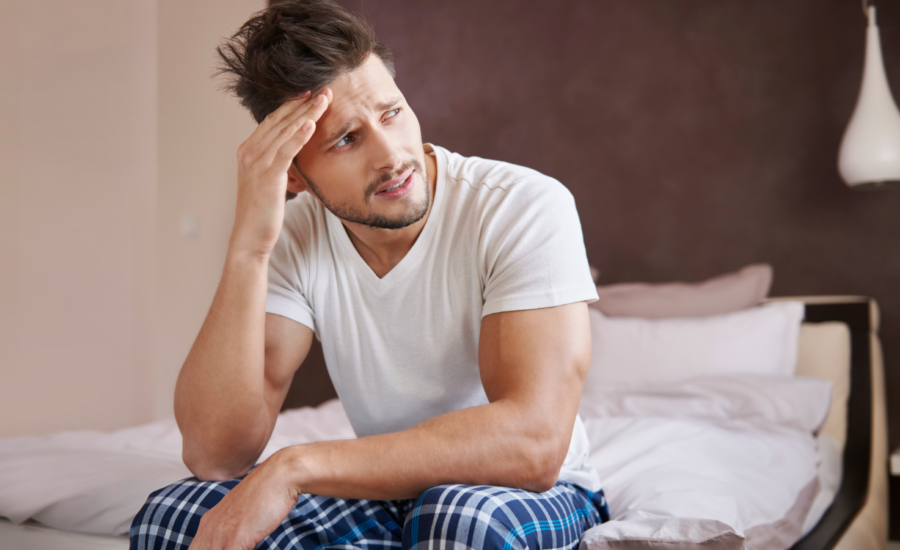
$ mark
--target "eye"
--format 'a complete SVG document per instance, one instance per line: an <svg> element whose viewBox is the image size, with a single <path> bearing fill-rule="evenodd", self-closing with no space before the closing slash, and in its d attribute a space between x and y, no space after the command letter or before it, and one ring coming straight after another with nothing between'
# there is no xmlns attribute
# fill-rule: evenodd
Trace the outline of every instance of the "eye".
<svg viewBox="0 0 900 550"><path fill-rule="evenodd" d="M353 142L356 138L351 134L347 134L336 142L333 147L335 149L339 149L343 148ZM397 116L403 108L396 108L387 112L385 118L386 120L391 119Z"/></svg>
<svg viewBox="0 0 900 550"><path fill-rule="evenodd" d="M344 142L347 140L352 140L352 136L351 134L347 134L338 141L335 143L334 148L340 148L344 146L345 145L350 143L350 141Z"/></svg>

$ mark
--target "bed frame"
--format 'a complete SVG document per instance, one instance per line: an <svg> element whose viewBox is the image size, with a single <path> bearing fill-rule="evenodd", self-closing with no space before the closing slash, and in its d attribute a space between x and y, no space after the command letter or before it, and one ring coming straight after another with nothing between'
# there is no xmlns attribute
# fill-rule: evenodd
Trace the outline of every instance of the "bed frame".
<svg viewBox="0 0 900 550"><path fill-rule="evenodd" d="M870 304L868 300L852 303L806 304L805 322L839 321L847 324L851 332L851 357L850 390L847 407L847 436L843 454L842 477L841 485L832 504L815 527L803 538L793 546L791 550L829 550L835 547L865 504L868 496L872 442L872 420L873 412L870 339L871 327Z"/></svg>

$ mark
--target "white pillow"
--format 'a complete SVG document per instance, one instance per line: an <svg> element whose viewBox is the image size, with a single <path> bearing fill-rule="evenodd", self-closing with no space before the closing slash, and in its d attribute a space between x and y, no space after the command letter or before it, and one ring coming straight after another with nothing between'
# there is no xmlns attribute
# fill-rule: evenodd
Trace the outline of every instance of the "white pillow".
<svg viewBox="0 0 900 550"><path fill-rule="evenodd" d="M595 309L590 309L591 330L593 351L590 370L585 383L584 396L612 384L674 381L707 374L772 374L792 376L796 367L799 331L804 313L804 303L797 301L779 301L732 313L698 318L677 318L655 319L607 317Z"/></svg>

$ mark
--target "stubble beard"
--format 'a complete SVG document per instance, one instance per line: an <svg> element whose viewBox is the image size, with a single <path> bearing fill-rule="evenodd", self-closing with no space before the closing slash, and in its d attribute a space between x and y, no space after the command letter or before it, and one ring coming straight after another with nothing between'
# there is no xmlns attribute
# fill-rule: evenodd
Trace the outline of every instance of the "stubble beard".
<svg viewBox="0 0 900 550"><path fill-rule="evenodd" d="M310 190L323 205L338 218L351 223L382 229L402 229L419 221L427 214L431 199L430 184L431 176L428 164L423 165L418 159L413 159L405 163L395 174L387 174L378 178L366 187L365 196L366 203L370 204L378 188L387 182L411 168L422 177L425 191L424 200L417 204L409 204L405 213L392 217L374 213L365 213L348 204L342 204L332 203L324 198L318 186L307 176L301 172Z"/></svg>

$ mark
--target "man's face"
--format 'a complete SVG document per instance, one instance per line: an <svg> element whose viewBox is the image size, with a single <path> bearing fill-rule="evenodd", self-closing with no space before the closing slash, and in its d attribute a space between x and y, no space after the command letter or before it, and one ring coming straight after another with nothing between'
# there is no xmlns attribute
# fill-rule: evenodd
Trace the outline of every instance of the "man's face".
<svg viewBox="0 0 900 550"><path fill-rule="evenodd" d="M349 222L379 228L398 229L419 221L426 213L431 200L419 122L378 56L372 55L363 65L351 72L338 78L328 86L333 91L333 100L317 123L315 133L294 160L302 182L335 215Z"/></svg>

